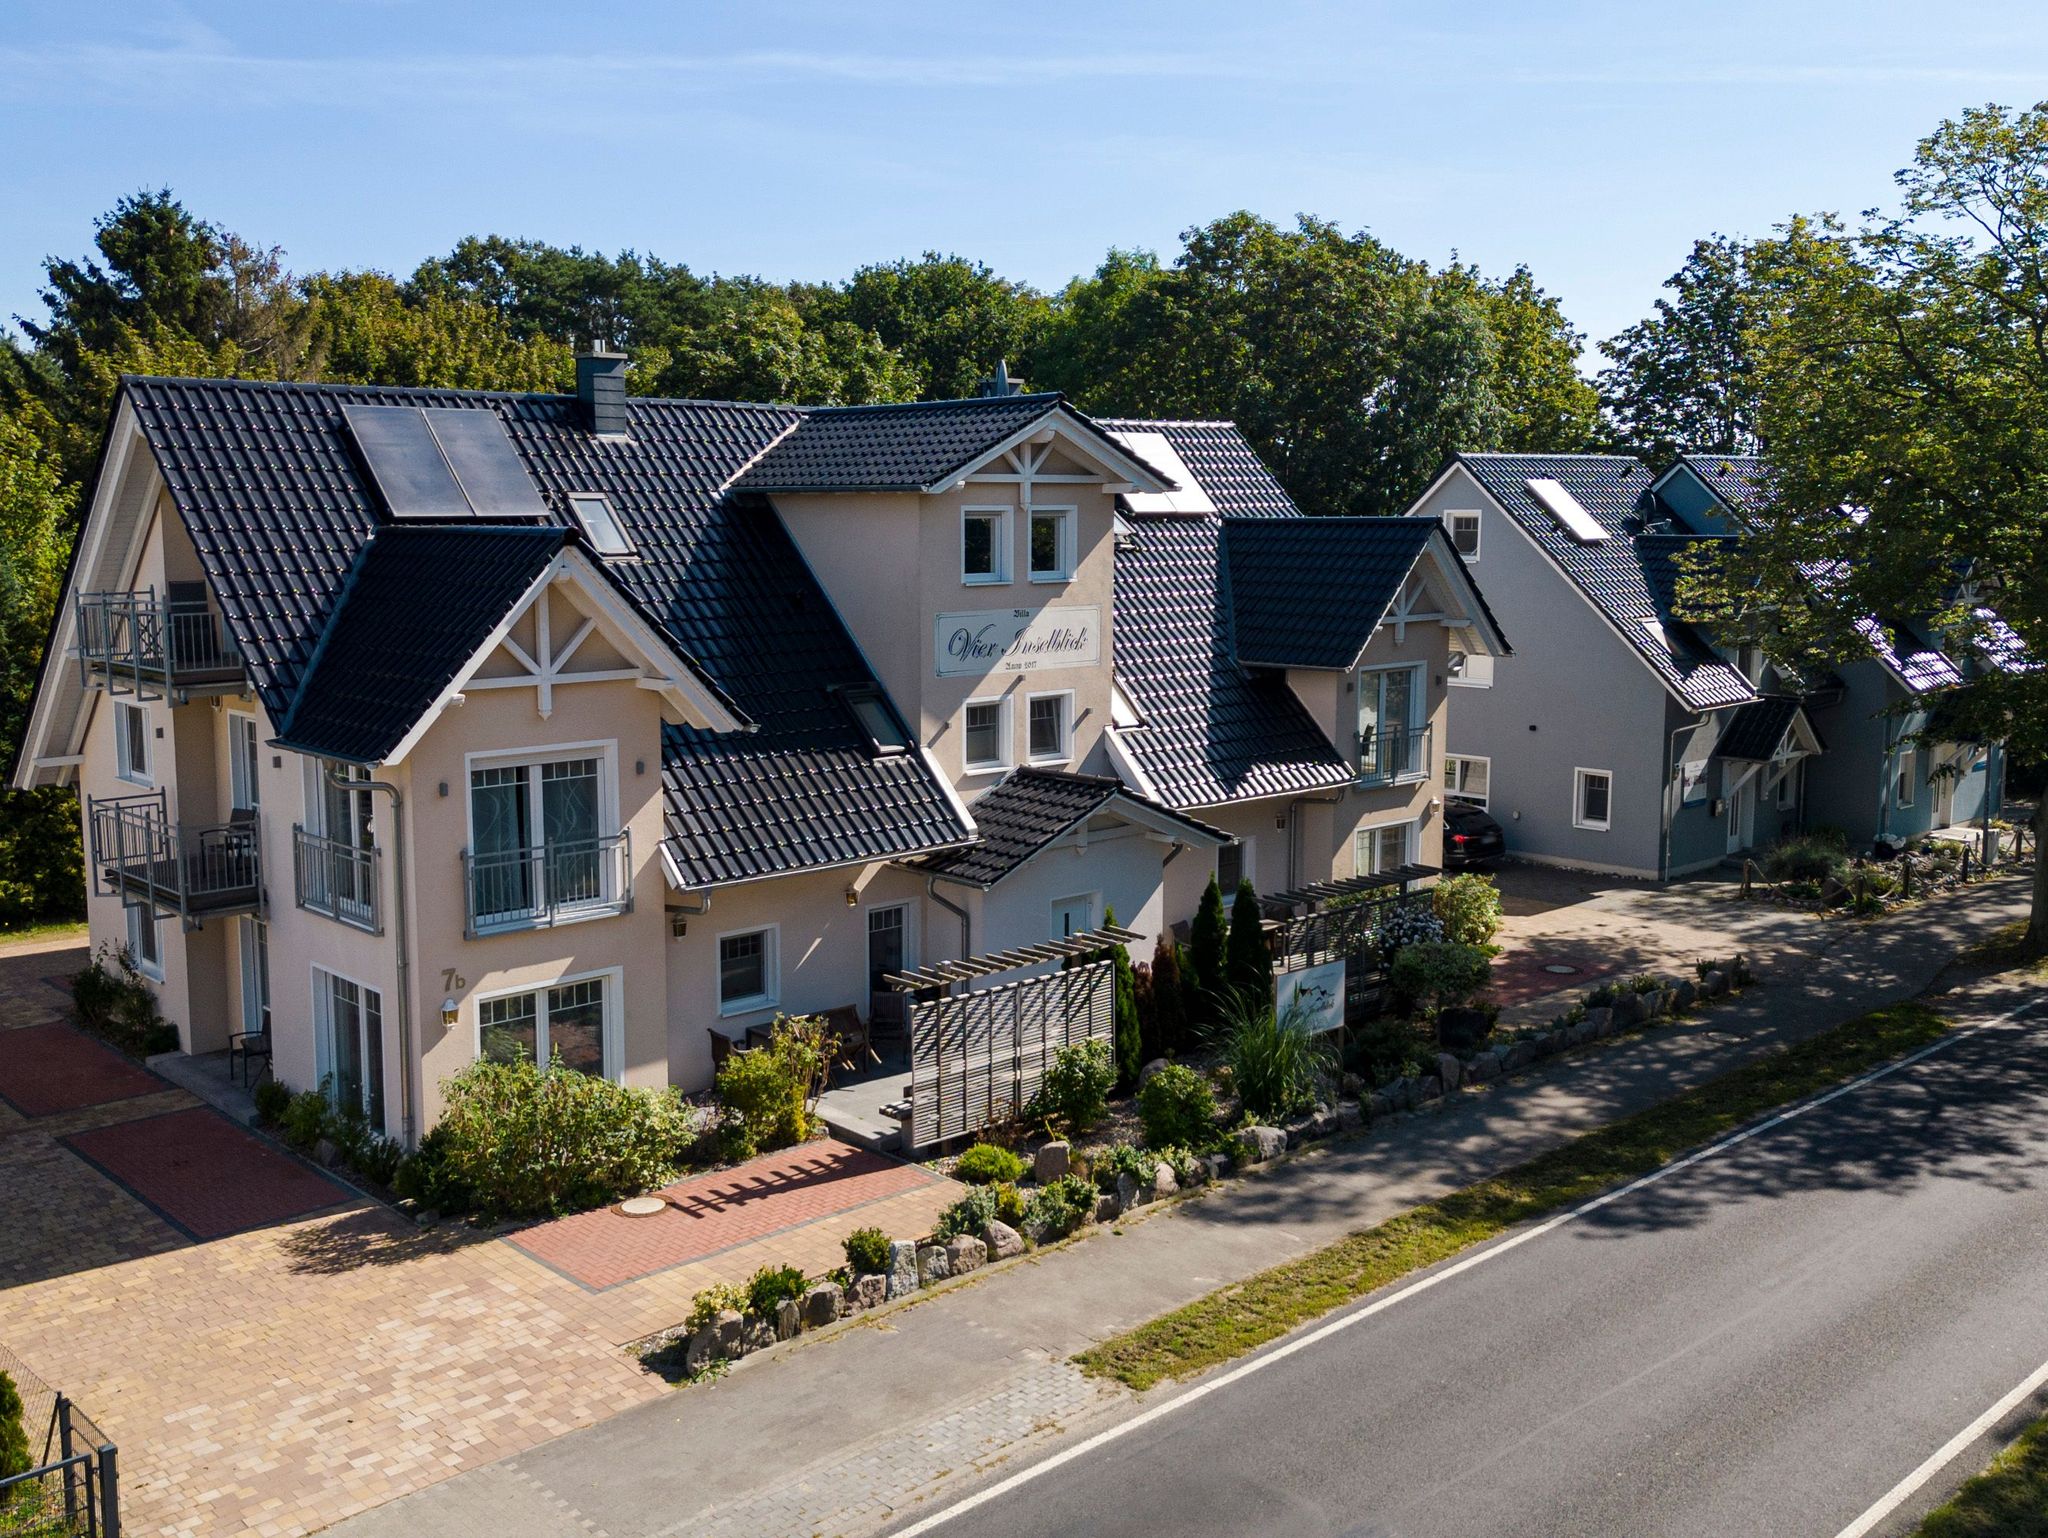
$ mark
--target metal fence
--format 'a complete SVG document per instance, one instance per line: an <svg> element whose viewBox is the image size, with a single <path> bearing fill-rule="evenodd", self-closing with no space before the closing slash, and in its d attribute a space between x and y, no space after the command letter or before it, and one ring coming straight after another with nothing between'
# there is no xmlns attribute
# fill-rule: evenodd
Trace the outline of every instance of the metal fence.
<svg viewBox="0 0 2048 1538"><path fill-rule="evenodd" d="M1270 937L1276 974L1299 971L1342 960L1345 964L1345 1023L1361 1024L1379 1011L1388 979L1388 948L1383 937L1394 911L1406 904L1428 904L1429 893L1403 883L1346 895L1322 903L1309 912L1282 919Z"/></svg>
<svg viewBox="0 0 2048 1538"><path fill-rule="evenodd" d="M911 1076L910 1114L904 1133L906 1148L917 1149L997 1125L1021 1115L1037 1091L1048 1066L1059 1049L1090 1039L1114 1038L1114 965L1106 958L966 993L913 1000L909 1012Z"/></svg>
<svg viewBox="0 0 2048 1538"><path fill-rule="evenodd" d="M117 1448L70 1399L53 1390L8 1351L0 1347L0 1369L13 1381L23 1403L23 1422L33 1466L22 1473L0 1479L0 1538L120 1538Z"/></svg>

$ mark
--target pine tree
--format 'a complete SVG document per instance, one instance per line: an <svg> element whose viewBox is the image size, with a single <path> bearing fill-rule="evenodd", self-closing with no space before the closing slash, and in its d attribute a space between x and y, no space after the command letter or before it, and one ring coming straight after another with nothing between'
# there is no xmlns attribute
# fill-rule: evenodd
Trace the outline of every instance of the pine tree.
<svg viewBox="0 0 2048 1538"><path fill-rule="evenodd" d="M1158 941L1151 967L1152 986L1151 1041L1149 1049L1155 1057L1180 1053L1187 1047L1188 1020L1179 948L1170 935L1162 935Z"/></svg>
<svg viewBox="0 0 2048 1538"><path fill-rule="evenodd" d="M1135 1087L1144 1059L1140 1020L1137 1007L1135 973L1126 946L1117 943L1105 952L1114 965L1113 1021L1115 1054L1119 1086L1127 1089ZM1112 928L1116 922L1113 908L1105 910L1104 925Z"/></svg>
<svg viewBox="0 0 2048 1538"><path fill-rule="evenodd" d="M24 1408L22 1399L12 1378L6 1372L0 1372L0 1479L23 1473L33 1466L24 1423ZM0 1488L0 1508L7 1504L15 1487Z"/></svg>
<svg viewBox="0 0 2048 1538"><path fill-rule="evenodd" d="M1184 984L1190 1022L1200 1029L1214 1025L1220 1009L1220 996L1228 983L1225 955L1227 924L1222 894L1213 876L1203 895L1191 928Z"/></svg>
<svg viewBox="0 0 2048 1538"><path fill-rule="evenodd" d="M1240 882L1231 911L1227 965L1230 986L1256 1010L1271 998L1273 985L1272 957L1262 927L1263 913L1251 881Z"/></svg>

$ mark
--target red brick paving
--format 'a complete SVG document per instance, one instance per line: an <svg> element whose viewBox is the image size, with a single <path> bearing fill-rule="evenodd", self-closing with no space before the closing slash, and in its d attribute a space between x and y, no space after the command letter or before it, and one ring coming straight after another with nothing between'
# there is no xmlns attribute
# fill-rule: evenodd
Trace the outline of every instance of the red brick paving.
<svg viewBox="0 0 2048 1538"><path fill-rule="evenodd" d="M49 1023L9 1030L0 1036L0 1096L24 1116L37 1117L164 1091L165 1082L126 1059L120 1053L67 1024Z"/></svg>
<svg viewBox="0 0 2048 1538"><path fill-rule="evenodd" d="M510 1243L589 1289L602 1290L935 1182L934 1173L830 1139L763 1156L736 1168L679 1182L657 1192L669 1205L660 1215L630 1219L609 1208L564 1217L510 1236Z"/></svg>
<svg viewBox="0 0 2048 1538"><path fill-rule="evenodd" d="M241 1129L211 1108L199 1107L78 1132L61 1141L197 1239L211 1240L323 1211L355 1199L355 1193Z"/></svg>

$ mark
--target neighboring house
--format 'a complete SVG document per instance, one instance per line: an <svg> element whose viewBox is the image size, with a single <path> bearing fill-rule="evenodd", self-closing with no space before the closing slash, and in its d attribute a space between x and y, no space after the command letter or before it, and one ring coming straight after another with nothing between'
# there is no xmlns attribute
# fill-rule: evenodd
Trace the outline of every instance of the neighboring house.
<svg viewBox="0 0 2048 1538"><path fill-rule="evenodd" d="M622 357L589 356L573 396L133 378L122 381L14 781L80 788L93 942L130 950L193 1053L267 1030L280 1080L329 1088L408 1141L435 1120L441 1081L481 1055L551 1059L629 1083L701 1086L711 1078L711 1029L734 1036L783 1012L887 1007L891 972L1122 922L1148 940L1187 915L1213 871L1273 890L1369 871L1409 880L1437 858L1434 787L1451 633L1474 655L1505 650L1444 534L1392 521L1304 521L1228 424L1095 423L1052 394L835 410L626 398Z"/></svg>
<svg viewBox="0 0 2048 1538"><path fill-rule="evenodd" d="M1661 478L1632 456L1469 454L1455 456L1409 511L1444 526L1518 645L1514 657L1460 669L1445 767L1445 791L1479 802L1506 828L1510 853L1536 861L1659 879L1702 870L1806 828L1838 827L1856 844L1923 833L1950 814L1949 778L1934 771L1958 752L1917 753L1902 741L1927 718L1881 714L1904 699L1917 704L1962 675L1925 643L1877 637L1881 654L1815 684L1785 677L1755 648L1729 646L1675 615L1682 554L1736 534L1744 499L1769 495L1760 465L1749 461L1712 486L1684 461Z"/></svg>

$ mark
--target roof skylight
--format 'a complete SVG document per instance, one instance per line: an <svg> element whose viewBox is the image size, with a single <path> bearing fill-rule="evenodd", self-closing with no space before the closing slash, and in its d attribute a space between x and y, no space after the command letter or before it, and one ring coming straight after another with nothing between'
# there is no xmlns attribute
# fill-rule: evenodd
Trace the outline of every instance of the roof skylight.
<svg viewBox="0 0 2048 1538"><path fill-rule="evenodd" d="M907 752L910 744L908 735L880 690L871 686L858 686L844 690L844 701L878 754L888 755Z"/></svg>
<svg viewBox="0 0 2048 1538"><path fill-rule="evenodd" d="M1532 478L1526 482L1529 491L1557 520L1563 528L1582 544L1600 543L1609 538L1609 534L1583 506L1574 495L1556 480L1547 478Z"/></svg>
<svg viewBox="0 0 2048 1538"><path fill-rule="evenodd" d="M571 512L593 549L600 555L619 556L633 554L633 546L605 495L597 493L571 493L568 498Z"/></svg>
<svg viewBox="0 0 2048 1538"><path fill-rule="evenodd" d="M1151 431L1127 431L1110 433L1124 447L1179 484L1180 490L1155 493L1125 493L1124 500L1131 513L1143 515L1212 515L1218 510L1165 434Z"/></svg>

